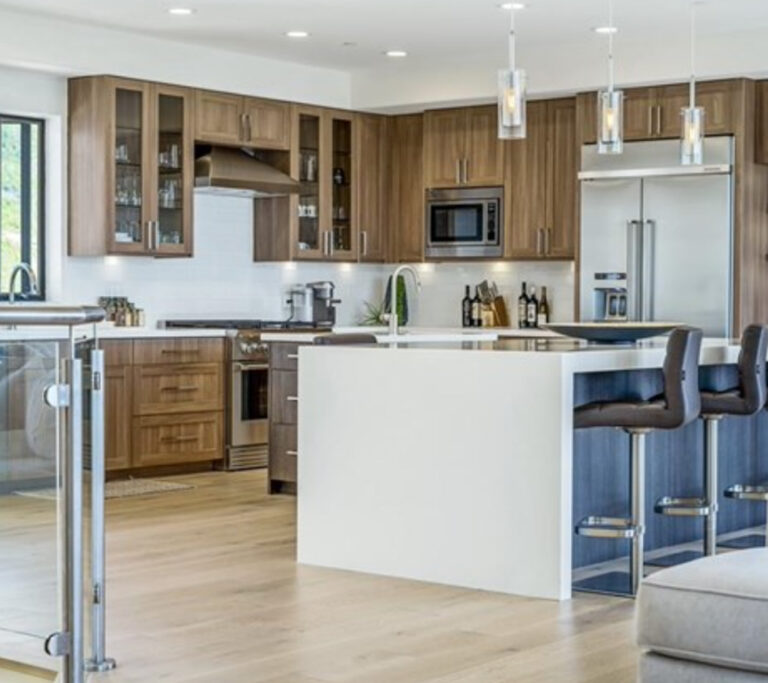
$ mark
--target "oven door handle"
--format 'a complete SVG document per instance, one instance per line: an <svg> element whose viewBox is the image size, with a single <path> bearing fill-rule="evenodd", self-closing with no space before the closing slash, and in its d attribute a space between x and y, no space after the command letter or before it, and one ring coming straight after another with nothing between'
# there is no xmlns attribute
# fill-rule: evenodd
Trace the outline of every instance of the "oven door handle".
<svg viewBox="0 0 768 683"><path fill-rule="evenodd" d="M270 366L267 364L253 364L237 363L233 363L234 370L241 372L245 371L258 370L267 370Z"/></svg>

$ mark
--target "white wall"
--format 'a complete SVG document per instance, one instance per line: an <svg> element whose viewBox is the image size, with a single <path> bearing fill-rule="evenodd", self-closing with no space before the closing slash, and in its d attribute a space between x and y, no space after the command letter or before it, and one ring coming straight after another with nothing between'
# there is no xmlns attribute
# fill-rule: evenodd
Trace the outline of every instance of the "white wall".
<svg viewBox="0 0 768 683"><path fill-rule="evenodd" d="M336 107L350 107L350 76L344 71L304 65L161 39L129 32L71 22L39 15L0 9L0 64L68 75L109 74L262 96Z"/></svg>

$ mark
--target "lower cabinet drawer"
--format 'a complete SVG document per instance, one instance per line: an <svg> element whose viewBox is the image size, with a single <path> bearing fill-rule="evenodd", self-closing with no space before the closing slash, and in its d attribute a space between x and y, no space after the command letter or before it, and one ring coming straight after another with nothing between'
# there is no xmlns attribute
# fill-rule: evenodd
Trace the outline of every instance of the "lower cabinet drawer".
<svg viewBox="0 0 768 683"><path fill-rule="evenodd" d="M273 425L270 430L269 459L269 476L271 480L277 480L287 482L297 482L297 427L288 425Z"/></svg>
<svg viewBox="0 0 768 683"><path fill-rule="evenodd" d="M223 412L153 416L133 418L133 466L138 467L215 460L223 458Z"/></svg>
<svg viewBox="0 0 768 683"><path fill-rule="evenodd" d="M137 366L133 368L134 406L134 414L138 416L174 413L187 413L197 411L219 411L224 409L224 388L223 365L219 363L210 364L158 365Z"/></svg>

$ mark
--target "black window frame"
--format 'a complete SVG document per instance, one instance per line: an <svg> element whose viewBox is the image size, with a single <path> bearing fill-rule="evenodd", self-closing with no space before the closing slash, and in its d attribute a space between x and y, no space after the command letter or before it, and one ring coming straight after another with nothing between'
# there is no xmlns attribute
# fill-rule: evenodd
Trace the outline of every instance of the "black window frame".
<svg viewBox="0 0 768 683"><path fill-rule="evenodd" d="M15 123L22 124L22 142L21 146L22 162L21 166L22 182L22 244L21 259L32 267L37 277L39 295L29 295L30 282L26 274L22 273L20 279L20 288L17 280L15 296L17 300L34 301L44 301L46 297L46 200L47 193L46 162L46 119L34 117L11 115L0 113L0 125L4 123ZM34 124L39 127L38 154L38 196L33 199L30 183L27 184L27 192L24 192L24 174L30 175L32 166L31 158L24 164L24 155L31 156L31 125L25 128L23 124ZM38 249L38 258L36 263L30 263L32 234L31 218L33 201L37 201L38 231L37 239ZM9 301L8 282L0 282L0 301ZM0 214L0 237L2 233L2 218ZM2 148L0 144L0 163L2 160ZM24 130L28 133L25 139Z"/></svg>

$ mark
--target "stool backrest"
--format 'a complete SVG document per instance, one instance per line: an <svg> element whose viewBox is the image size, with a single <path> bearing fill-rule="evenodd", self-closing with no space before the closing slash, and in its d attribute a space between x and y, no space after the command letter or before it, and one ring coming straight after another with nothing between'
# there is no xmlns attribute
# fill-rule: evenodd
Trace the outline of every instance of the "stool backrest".
<svg viewBox="0 0 768 683"><path fill-rule="evenodd" d="M675 428L686 425L699 417L701 406L698 375L700 350L703 334L699 328L680 327L673 330L669 336L663 370L664 376L664 394L667 405L666 428Z"/></svg>
<svg viewBox="0 0 768 683"><path fill-rule="evenodd" d="M765 405L768 392L768 386L766 382L766 357L768 353L768 326L753 324L746 327L742 335L740 355L738 363L740 390L748 410L753 414Z"/></svg>
<svg viewBox="0 0 768 683"><path fill-rule="evenodd" d="M346 334L331 334L314 337L313 345L344 345L367 344L377 344L377 339L373 334L357 333L350 333Z"/></svg>

